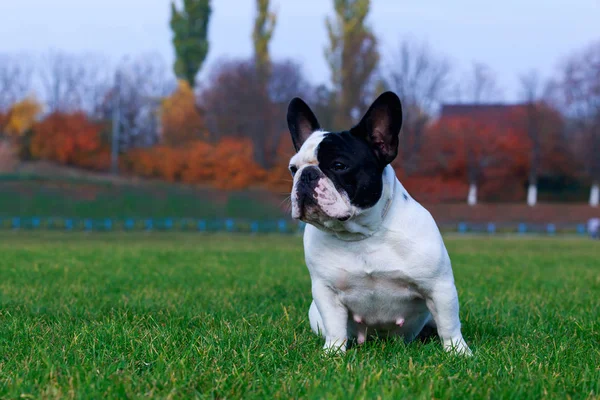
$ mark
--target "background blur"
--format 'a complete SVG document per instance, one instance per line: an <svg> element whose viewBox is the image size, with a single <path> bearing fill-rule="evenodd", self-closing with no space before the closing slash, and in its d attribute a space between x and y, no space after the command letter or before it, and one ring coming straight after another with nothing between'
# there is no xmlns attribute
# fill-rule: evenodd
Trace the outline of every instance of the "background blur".
<svg viewBox="0 0 600 400"><path fill-rule="evenodd" d="M468 224L525 230L524 224L559 230L579 229L591 218L598 217L600 170L600 6L597 0L556 1L540 0L495 2L426 0L409 2L390 0L187 0L171 2L167 0L54 0L0 1L0 227L14 225L17 218L37 226L42 218L59 218L63 221L93 221L116 218L129 227L153 218L202 219L202 229L210 229L211 220L243 219L253 231L257 222L282 224L289 217L287 198L291 182L287 166L293 151L284 115L290 99L299 95L310 104L325 129L348 129L379 93L393 89L403 101L404 117L399 157L393 164L402 183L417 200L424 203L441 225Z"/></svg>

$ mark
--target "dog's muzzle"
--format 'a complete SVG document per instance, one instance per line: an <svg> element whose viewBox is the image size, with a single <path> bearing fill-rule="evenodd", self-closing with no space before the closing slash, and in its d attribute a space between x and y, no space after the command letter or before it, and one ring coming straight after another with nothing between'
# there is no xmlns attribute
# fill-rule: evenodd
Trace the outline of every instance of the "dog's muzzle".
<svg viewBox="0 0 600 400"><path fill-rule="evenodd" d="M318 209L318 204L315 195L315 189L321 176L321 173L317 167L312 166L308 166L301 171L301 174L295 186L295 196L293 200L296 204L295 210L298 215L293 215L294 218L302 219L308 214L312 213Z"/></svg>

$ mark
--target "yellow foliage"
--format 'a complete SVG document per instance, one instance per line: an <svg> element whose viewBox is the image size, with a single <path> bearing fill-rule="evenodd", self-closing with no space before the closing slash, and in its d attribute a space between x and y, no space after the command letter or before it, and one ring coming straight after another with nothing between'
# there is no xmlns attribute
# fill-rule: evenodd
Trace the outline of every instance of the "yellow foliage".
<svg viewBox="0 0 600 400"><path fill-rule="evenodd" d="M170 96L163 100L160 113L161 119L163 143L168 146L180 146L195 140L204 139L206 135L203 120L196 106L195 97L193 90L186 81L180 80L176 91Z"/></svg>
<svg viewBox="0 0 600 400"><path fill-rule="evenodd" d="M8 116L8 120L6 124L5 132L10 136L16 137L21 136L32 127L42 110L41 104L35 98L27 98L19 102L15 103L9 111Z"/></svg>

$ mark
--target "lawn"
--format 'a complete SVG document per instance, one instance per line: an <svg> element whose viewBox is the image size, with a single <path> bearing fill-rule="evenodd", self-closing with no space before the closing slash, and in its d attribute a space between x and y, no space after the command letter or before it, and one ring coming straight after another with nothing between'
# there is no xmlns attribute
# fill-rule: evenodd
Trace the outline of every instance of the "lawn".
<svg viewBox="0 0 600 400"><path fill-rule="evenodd" d="M447 238L460 296L464 336L475 354L468 360L443 353L438 340L407 345L399 340L374 342L349 350L345 356L323 356L322 341L311 333L306 315L310 301L310 281L303 262L301 242L298 237L205 236L192 234L45 234L0 232L0 398L195 398L515 398L600 398L600 242L570 239Z"/></svg>
<svg viewBox="0 0 600 400"><path fill-rule="evenodd" d="M287 216L283 202L284 196L256 190L238 191L222 191L206 187L195 187L163 183L131 184L117 184L79 179L53 179L35 176L0 175L0 218L23 217L96 218L212 218L239 218L275 220Z"/></svg>

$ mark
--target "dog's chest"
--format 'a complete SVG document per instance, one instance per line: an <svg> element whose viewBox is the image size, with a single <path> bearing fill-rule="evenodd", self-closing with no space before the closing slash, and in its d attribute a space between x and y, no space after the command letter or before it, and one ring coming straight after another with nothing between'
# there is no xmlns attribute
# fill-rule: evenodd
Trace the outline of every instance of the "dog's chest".
<svg viewBox="0 0 600 400"><path fill-rule="evenodd" d="M325 271L321 271L337 294L339 299L354 317L371 326L380 326L393 325L399 320L411 321L415 318L419 319L426 310L425 302L411 274L411 269L407 264L408 260L398 256L397 253L386 247L366 248L360 245L358 248L348 249L342 254L337 254L338 261Z"/></svg>

